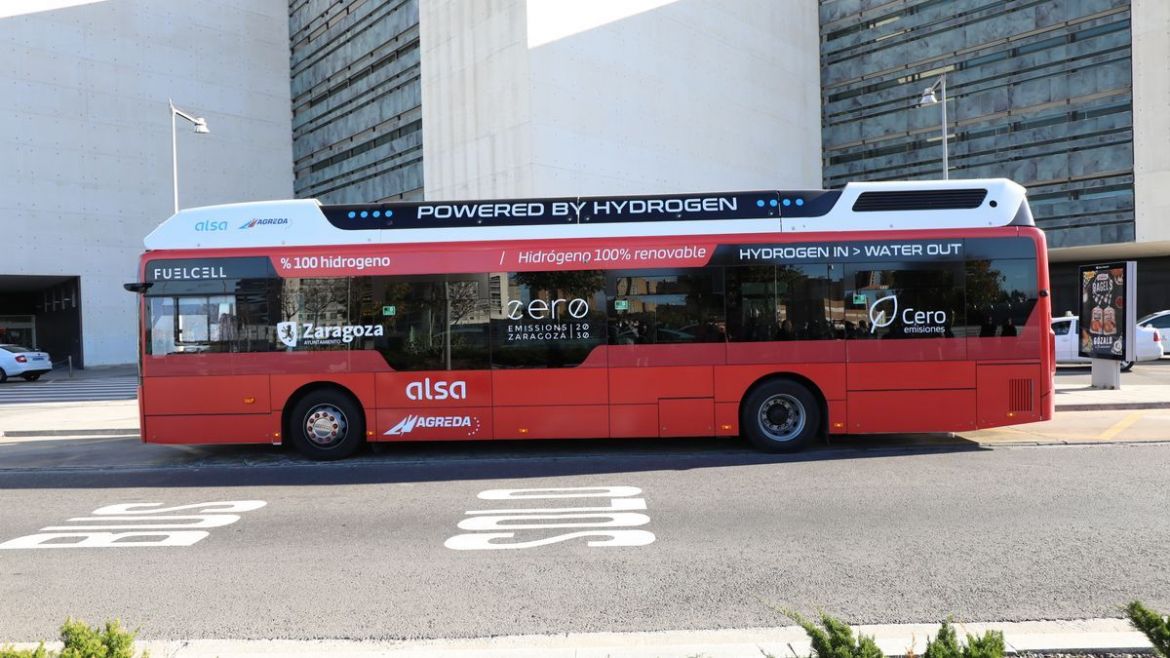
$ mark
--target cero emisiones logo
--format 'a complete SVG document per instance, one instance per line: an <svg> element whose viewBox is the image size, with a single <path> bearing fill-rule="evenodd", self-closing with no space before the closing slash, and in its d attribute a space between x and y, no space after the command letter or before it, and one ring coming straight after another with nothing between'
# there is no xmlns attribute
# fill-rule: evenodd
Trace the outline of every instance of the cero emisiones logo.
<svg viewBox="0 0 1170 658"><path fill-rule="evenodd" d="M320 325L310 322L301 323L290 321L276 323L277 338L286 346L292 348L302 345L350 344L355 338L366 337L380 337L385 335L383 325Z"/></svg>
<svg viewBox="0 0 1170 658"><path fill-rule="evenodd" d="M897 315L898 309L898 300L896 295L890 295L875 300L868 310L869 319L871 324L870 333L874 333L877 328L884 328L889 326L893 322Z"/></svg>
<svg viewBox="0 0 1170 658"><path fill-rule="evenodd" d="M879 328L889 327L896 320L901 320L901 330L906 334L930 334L947 335L948 316L946 311L940 310L920 310L910 307L906 307L899 312L899 301L897 295L888 295L877 299L868 307L868 315L870 322L870 333L872 334Z"/></svg>

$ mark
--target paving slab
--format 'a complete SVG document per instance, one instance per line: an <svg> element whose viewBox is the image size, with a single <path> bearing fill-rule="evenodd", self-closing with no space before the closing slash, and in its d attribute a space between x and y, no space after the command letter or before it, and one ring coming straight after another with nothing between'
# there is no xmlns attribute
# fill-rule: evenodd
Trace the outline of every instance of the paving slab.
<svg viewBox="0 0 1170 658"><path fill-rule="evenodd" d="M812 649L806 633L797 626L786 627L628 633L573 633L562 635L534 635L442 640L415 640L398 642L257 640L247 641L204 639L185 641L137 642L138 648L149 650L151 654L176 658L312 658L325 655L341 658L688 658L745 658L751 656L807 656ZM1149 641L1120 618L1018 622L956 623L957 633L980 635L989 629L1003 631L1008 652L1062 652L1066 653L1103 652L1150 652ZM856 631L873 638L886 656L906 655L908 648L922 656L926 640L938 634L938 624L857 625ZM35 644L22 643L17 648L35 648ZM59 648L60 643L52 643L47 648Z"/></svg>

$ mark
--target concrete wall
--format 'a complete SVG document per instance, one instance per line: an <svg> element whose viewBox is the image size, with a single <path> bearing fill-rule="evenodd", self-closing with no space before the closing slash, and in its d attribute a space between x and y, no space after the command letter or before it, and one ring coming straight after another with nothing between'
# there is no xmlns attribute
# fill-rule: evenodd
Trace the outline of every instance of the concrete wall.
<svg viewBox="0 0 1170 658"><path fill-rule="evenodd" d="M821 186L817 7L814 2L790 3L750 0L728 3L715 0L507 0L491 3L468 3L457 0L426 0L420 4L424 133L424 178L427 199L640 193Z"/></svg>
<svg viewBox="0 0 1170 658"><path fill-rule="evenodd" d="M1136 206L1136 233L1138 242L1170 241L1170 111L1170 4L1163 0L1134 0L1132 4L1133 62L1134 164ZM1170 252L1170 245L1166 245L1165 253Z"/></svg>
<svg viewBox="0 0 1170 658"><path fill-rule="evenodd" d="M29 0L0 10L0 148L6 156L0 168L0 213L7 247L0 274L80 275L85 359L87 366L135 361L136 349L134 298L120 286L133 278L144 235L172 213L170 96L183 109L206 118L212 134L197 135L182 121L178 138L181 204L187 206L292 196L292 183L287 0L206 0L196 3L120 0L73 2L66 0Z"/></svg>

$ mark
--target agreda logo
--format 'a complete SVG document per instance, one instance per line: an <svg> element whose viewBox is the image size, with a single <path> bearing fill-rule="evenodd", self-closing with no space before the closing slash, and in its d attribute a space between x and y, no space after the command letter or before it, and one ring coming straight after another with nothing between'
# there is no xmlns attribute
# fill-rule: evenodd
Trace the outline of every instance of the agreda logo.
<svg viewBox="0 0 1170 658"><path fill-rule="evenodd" d="M413 433L416 429L457 428L465 431L467 437L475 436L481 428L481 423L478 417L463 415L423 415L409 414L383 434L387 436L401 436Z"/></svg>
<svg viewBox="0 0 1170 658"><path fill-rule="evenodd" d="M290 221L286 218L253 218L240 226L239 229L250 229L257 226L272 225L287 225Z"/></svg>

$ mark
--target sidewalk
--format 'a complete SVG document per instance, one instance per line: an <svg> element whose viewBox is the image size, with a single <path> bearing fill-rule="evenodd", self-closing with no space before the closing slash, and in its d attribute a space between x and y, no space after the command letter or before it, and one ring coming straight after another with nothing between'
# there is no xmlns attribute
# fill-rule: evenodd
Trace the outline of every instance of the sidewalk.
<svg viewBox="0 0 1170 658"><path fill-rule="evenodd" d="M71 373L66 367L58 367L42 376L41 381L65 381L98 379L114 377L137 376L138 372L137 366L133 363L127 364L104 366L94 366L83 369L74 368Z"/></svg>
<svg viewBox="0 0 1170 658"><path fill-rule="evenodd" d="M1055 387L1056 391L1056 411L1124 410L1147 409L1170 409L1170 385L1128 385L1116 390L1096 389L1088 386L1072 384L1063 384L1058 382Z"/></svg>
<svg viewBox="0 0 1170 658"><path fill-rule="evenodd" d="M615 633L571 633L560 635L531 635L460 639L385 641L322 640L313 641L255 640L240 641L203 639L180 641L148 641L136 643L138 648L171 658L307 658L326 655L347 658L619 658L745 658L769 655L779 658L810 655L809 637L797 626L769 628ZM970 633L980 635L987 630L1003 631L1008 652L1129 653L1150 651L1149 641L1122 619L1087 619L1077 620L954 624L959 635ZM939 624L858 625L855 630L873 638L886 656L904 655L910 647L921 657L927 638L938 634ZM16 647L35 648L35 644L21 643ZM59 647L59 643L49 643L48 648Z"/></svg>

